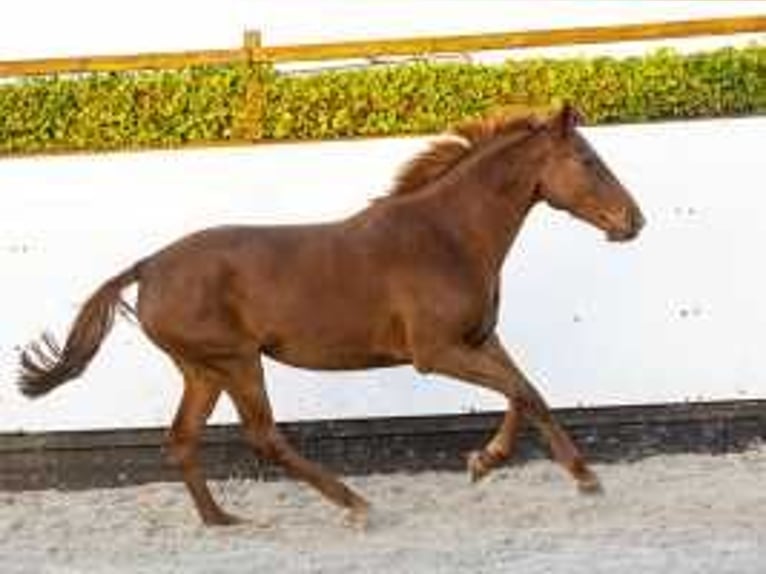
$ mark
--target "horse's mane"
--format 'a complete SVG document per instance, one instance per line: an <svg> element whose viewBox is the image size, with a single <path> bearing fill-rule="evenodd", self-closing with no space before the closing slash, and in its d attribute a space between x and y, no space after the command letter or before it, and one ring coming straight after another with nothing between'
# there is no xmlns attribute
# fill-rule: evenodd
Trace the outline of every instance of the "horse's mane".
<svg viewBox="0 0 766 574"><path fill-rule="evenodd" d="M447 131L442 138L436 140L425 150L412 158L400 170L388 195L399 196L416 192L444 174L464 158L481 146L502 136L506 136L519 131L527 131L540 124L540 119L536 115L529 113L522 115L507 112L484 118L468 120L454 126Z"/></svg>

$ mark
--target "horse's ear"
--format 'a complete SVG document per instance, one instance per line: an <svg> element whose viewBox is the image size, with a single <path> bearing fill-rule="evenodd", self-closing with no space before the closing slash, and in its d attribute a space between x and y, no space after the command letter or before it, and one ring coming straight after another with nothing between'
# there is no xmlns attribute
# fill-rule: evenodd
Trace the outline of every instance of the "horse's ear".
<svg viewBox="0 0 766 574"><path fill-rule="evenodd" d="M584 119L581 113L573 106L568 102L563 105L556 119L560 134L564 137L570 136L574 131L577 126L583 123Z"/></svg>

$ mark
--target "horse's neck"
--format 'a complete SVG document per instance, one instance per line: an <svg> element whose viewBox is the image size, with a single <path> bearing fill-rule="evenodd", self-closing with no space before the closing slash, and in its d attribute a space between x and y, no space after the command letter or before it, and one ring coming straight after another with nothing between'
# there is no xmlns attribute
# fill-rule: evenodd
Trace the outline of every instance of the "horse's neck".
<svg viewBox="0 0 766 574"><path fill-rule="evenodd" d="M526 217L536 201L534 173L537 167L534 162L541 161L535 154L514 149L514 158L504 158L510 151L499 144L496 148L477 152L477 157L469 158L464 166L458 166L452 177L445 178L439 190L428 197L432 209L444 219L449 231L460 235L460 240L467 243L477 253L485 272L498 273Z"/></svg>

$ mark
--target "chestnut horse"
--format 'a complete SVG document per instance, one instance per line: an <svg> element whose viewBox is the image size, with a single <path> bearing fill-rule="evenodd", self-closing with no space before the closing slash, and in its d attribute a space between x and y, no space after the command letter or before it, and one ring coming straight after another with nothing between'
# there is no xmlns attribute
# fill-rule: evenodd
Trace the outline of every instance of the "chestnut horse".
<svg viewBox="0 0 766 574"><path fill-rule="evenodd" d="M201 432L222 391L235 404L247 441L257 454L283 467L287 473L312 485L331 501L348 510L351 519L364 523L369 504L326 470L302 457L287 442L275 424L263 381L262 354L289 365L313 369L360 369L409 364L421 373L438 373L502 393L509 401L501 426L486 445L468 456L469 472L477 480L510 456L522 417L535 425L550 448L552 455L572 476L582 492L599 491L599 481L531 383L518 368L496 335L501 266L531 207L542 201L602 229L610 240L623 241L636 237L644 221L638 206L575 127L580 118L568 104L550 117L496 117L462 124L404 166L390 193L350 218L330 224L255 227L229 226L207 229L185 237L108 280L84 303L62 348L48 334L21 355L20 391L34 398L81 374L98 350L122 305L121 292L128 284L139 283L136 316L145 334L171 358L184 376L183 397L169 432L169 454L179 468L201 519L208 524L231 524L239 520L219 507L208 488L197 456Z"/></svg>

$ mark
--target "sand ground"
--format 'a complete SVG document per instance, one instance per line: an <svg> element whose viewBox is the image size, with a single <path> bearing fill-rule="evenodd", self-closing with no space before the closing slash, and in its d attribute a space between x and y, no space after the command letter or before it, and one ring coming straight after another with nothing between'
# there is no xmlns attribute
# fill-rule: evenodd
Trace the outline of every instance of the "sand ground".
<svg viewBox="0 0 766 574"><path fill-rule="evenodd" d="M501 573L668 573L761 574L766 571L766 447L757 447L743 453L719 456L691 455L659 456L637 462L597 466L607 491L600 497L581 496L553 463L542 461L502 469L477 486L460 473L398 474L348 478L375 506L370 526L364 533L345 527L342 514L307 488L293 482L228 481L215 483L215 491L227 508L251 520L242 526L214 529L200 526L181 484L159 484L80 492L38 492L0 493L0 572L7 574L188 573L192 574L265 573Z"/></svg>

